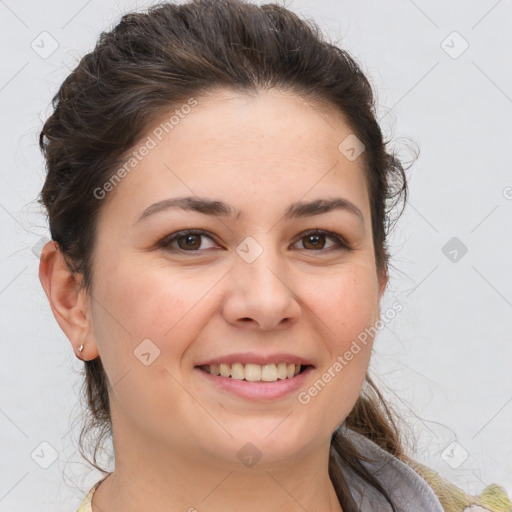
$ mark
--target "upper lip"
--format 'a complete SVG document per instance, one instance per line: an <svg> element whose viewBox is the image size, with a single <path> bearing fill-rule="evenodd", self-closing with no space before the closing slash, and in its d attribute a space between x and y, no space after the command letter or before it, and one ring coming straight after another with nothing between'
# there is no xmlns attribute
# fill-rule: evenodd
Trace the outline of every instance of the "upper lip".
<svg viewBox="0 0 512 512"><path fill-rule="evenodd" d="M254 364L263 365L283 363L290 364L298 364L306 366L308 365L313 366L311 362L304 358L299 356L287 353L268 354L246 353L235 353L217 357L200 362L196 366L219 364L223 363L228 364L240 363L243 364Z"/></svg>

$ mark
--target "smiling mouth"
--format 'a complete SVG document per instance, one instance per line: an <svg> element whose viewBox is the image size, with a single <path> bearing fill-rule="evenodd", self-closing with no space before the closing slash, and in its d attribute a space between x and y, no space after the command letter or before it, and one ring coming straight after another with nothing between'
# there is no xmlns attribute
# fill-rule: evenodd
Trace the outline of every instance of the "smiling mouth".
<svg viewBox="0 0 512 512"><path fill-rule="evenodd" d="M288 364L284 363L270 364L264 365L235 363L233 364L221 364L203 365L196 367L201 370L212 375L239 380L243 380L253 382L275 382L281 380L291 379L304 371L312 365Z"/></svg>

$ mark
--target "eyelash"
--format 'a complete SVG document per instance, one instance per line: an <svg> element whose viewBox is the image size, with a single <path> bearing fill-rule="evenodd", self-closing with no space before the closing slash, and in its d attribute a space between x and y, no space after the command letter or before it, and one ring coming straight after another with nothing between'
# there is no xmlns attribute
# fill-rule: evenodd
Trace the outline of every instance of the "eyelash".
<svg viewBox="0 0 512 512"><path fill-rule="evenodd" d="M210 250L208 249L202 249L186 250L179 248L171 247L171 244L178 239L191 235L199 235L204 236L215 242L212 236L206 232L201 230L185 230L173 234L163 239L158 243L158 247L174 252L189 253L197 253L204 250ZM330 231L320 230L310 230L301 234L294 243L293 245L304 238L315 235L323 235L334 240L338 246L325 249L314 250L306 249L301 249L310 252L327 252L335 250L343 250L348 251L352 250L349 244L339 235Z"/></svg>

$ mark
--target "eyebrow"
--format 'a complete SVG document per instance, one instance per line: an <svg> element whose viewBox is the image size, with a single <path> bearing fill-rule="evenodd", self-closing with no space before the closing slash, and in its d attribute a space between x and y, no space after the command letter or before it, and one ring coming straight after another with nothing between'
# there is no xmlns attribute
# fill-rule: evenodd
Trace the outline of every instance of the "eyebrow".
<svg viewBox="0 0 512 512"><path fill-rule="evenodd" d="M148 217L155 214L166 210L175 208L218 217L237 218L241 215L241 211L226 203L221 201L191 196L166 199L155 203L145 209L135 223L135 224ZM352 202L344 198L338 197L334 198L317 199L309 202L299 201L291 204L284 213L284 219L308 217L325 213L335 210L343 210L358 216L364 225L364 217L360 209Z"/></svg>

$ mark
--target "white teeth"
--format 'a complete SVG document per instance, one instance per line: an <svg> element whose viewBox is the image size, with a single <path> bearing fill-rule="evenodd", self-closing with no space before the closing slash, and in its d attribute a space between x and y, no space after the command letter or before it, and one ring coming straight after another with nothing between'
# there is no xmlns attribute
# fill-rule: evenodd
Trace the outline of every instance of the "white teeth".
<svg viewBox="0 0 512 512"><path fill-rule="evenodd" d="M275 364L267 364L269 365L264 365L260 367L261 369L261 380L268 382L276 381L278 377L277 370L277 368Z"/></svg>
<svg viewBox="0 0 512 512"><path fill-rule="evenodd" d="M220 372L221 376L226 377L230 377L231 375L231 369L230 365L226 364L220 364Z"/></svg>
<svg viewBox="0 0 512 512"><path fill-rule="evenodd" d="M254 364L248 364L244 365L240 363L228 364L222 363L202 366L204 370L216 376L229 377L239 380L244 380L254 382L274 382L278 380L282 380L293 377L299 374L302 365L288 364L284 363L260 365Z"/></svg>
<svg viewBox="0 0 512 512"><path fill-rule="evenodd" d="M231 367L231 378L241 380L243 380L245 376L244 367L241 363L233 363Z"/></svg>
<svg viewBox="0 0 512 512"><path fill-rule="evenodd" d="M260 381L262 378L262 368L260 365L252 364L246 364L245 367L245 379L248 381L257 382L255 381Z"/></svg>
<svg viewBox="0 0 512 512"><path fill-rule="evenodd" d="M282 380L287 378L287 367L286 363L279 363L277 366L277 378Z"/></svg>

